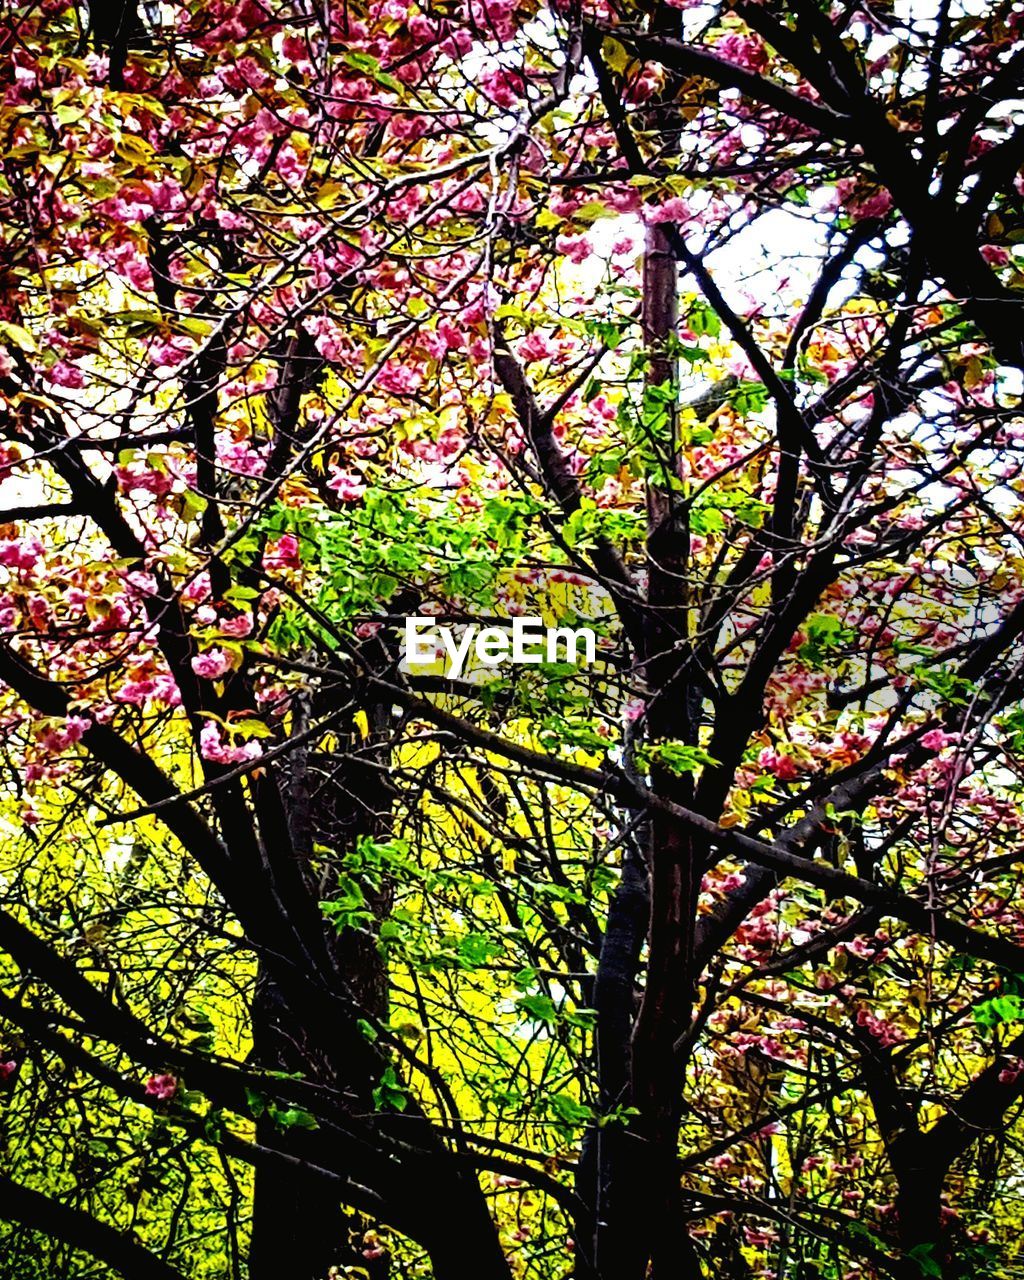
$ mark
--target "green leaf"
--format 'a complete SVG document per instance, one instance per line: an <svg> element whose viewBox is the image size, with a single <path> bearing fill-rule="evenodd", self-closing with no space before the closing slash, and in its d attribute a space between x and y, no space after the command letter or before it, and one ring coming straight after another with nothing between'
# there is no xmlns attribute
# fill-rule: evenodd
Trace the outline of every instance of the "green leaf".
<svg viewBox="0 0 1024 1280"><path fill-rule="evenodd" d="M550 1024L557 1021L557 1012L554 1003L550 997L539 993L521 996L516 1002L517 1007L523 1011L531 1020Z"/></svg>
<svg viewBox="0 0 1024 1280"><path fill-rule="evenodd" d="M367 1042L374 1043L378 1040L379 1036L377 1031L370 1022L365 1019L358 1019L356 1024L360 1033Z"/></svg>
<svg viewBox="0 0 1024 1280"><path fill-rule="evenodd" d="M315 1117L303 1110L295 1107L281 1108L271 1103L267 1110L276 1125L283 1129L296 1129L313 1130L319 1127Z"/></svg>
<svg viewBox="0 0 1024 1280"><path fill-rule="evenodd" d="M1024 998L1018 995L1003 994L980 1003L974 1007L973 1014L976 1024L984 1029L992 1029L1001 1024L1024 1021Z"/></svg>
<svg viewBox="0 0 1024 1280"><path fill-rule="evenodd" d="M458 953L465 969L479 968L501 955L504 949L500 943L482 933L470 933L460 940L458 946Z"/></svg>
<svg viewBox="0 0 1024 1280"><path fill-rule="evenodd" d="M572 1124L582 1124L592 1120L594 1113L590 1107L581 1103L570 1095L565 1093L552 1095L549 1099L550 1109L558 1118Z"/></svg>
<svg viewBox="0 0 1024 1280"><path fill-rule="evenodd" d="M906 1255L915 1261L920 1269L922 1275L926 1277L942 1277L943 1272L940 1263L934 1258L935 1245L931 1243L921 1243L908 1250Z"/></svg>
<svg viewBox="0 0 1024 1280"><path fill-rule="evenodd" d="M388 1066L385 1070L378 1085L373 1091L373 1097L375 1108L379 1111L395 1110L402 1113L407 1109L409 1101L408 1094L392 1066Z"/></svg>
<svg viewBox="0 0 1024 1280"><path fill-rule="evenodd" d="M378 59L369 54L358 51L347 51L341 54L341 60L354 69L364 73L377 83L396 93L402 92L402 84L397 78L382 70Z"/></svg>

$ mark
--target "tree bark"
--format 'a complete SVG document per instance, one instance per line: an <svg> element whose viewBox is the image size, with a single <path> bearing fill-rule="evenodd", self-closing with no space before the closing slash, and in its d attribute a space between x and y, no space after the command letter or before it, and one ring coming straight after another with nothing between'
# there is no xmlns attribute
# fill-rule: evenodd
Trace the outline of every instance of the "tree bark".
<svg viewBox="0 0 1024 1280"><path fill-rule="evenodd" d="M256 1170L249 1264L250 1280L324 1280L332 1266L360 1267L374 1280L381 1280L388 1272L388 1255L368 1257L361 1238L375 1225L363 1215L342 1207L335 1190L314 1177L304 1178L269 1166ZM386 790L371 770L336 769L332 762L297 751L289 759L285 796L291 845L313 897L329 896L330 886L315 884L314 848L322 843L339 855L354 847L359 836L380 834L388 807ZM372 1114L374 1080L366 1074L352 1040L361 1034L348 1018L330 1030L308 1026L304 1013L291 1007L286 995L261 965L252 1007L254 1061L266 1069L293 1072L333 1089L365 1114ZM372 935L345 929L329 940L332 957L346 996L369 1018L384 1021L387 1016L387 982L384 962ZM316 1154L324 1139L318 1132L296 1128L282 1131L269 1114L256 1122L259 1143L323 1164ZM387 891L370 891L366 895L379 919L390 904ZM359 1182L360 1171L352 1168L351 1175Z"/></svg>

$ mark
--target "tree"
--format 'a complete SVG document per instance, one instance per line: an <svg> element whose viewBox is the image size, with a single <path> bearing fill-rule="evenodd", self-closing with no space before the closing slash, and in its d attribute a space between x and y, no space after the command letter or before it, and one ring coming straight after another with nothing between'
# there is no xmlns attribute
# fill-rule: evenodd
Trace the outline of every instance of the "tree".
<svg viewBox="0 0 1024 1280"><path fill-rule="evenodd" d="M1023 629L1021 530L1021 15L1012 3L905 13L886 4L552 5L510 1L314 5L300 0L81 6L45 0L3 18L0 568L5 843L0 928L5 1157L0 1253L11 1276L409 1276L602 1280L1009 1275L1018 1263L1019 1116L1024 1089L1024 924L1020 912ZM400 661L405 617L505 627L519 615L598 632L598 661L452 669Z"/></svg>

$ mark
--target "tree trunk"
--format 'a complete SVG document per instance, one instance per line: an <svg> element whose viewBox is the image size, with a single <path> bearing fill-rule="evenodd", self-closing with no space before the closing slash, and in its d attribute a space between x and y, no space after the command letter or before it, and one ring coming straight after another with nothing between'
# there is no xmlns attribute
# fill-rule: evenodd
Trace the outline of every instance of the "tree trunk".
<svg viewBox="0 0 1024 1280"><path fill-rule="evenodd" d="M325 1280L332 1266L359 1266L374 1280L384 1280L388 1273L388 1256L367 1257L363 1237L375 1225L363 1215L341 1206L336 1188L315 1177L304 1178L298 1171L261 1165L255 1173L252 1232L249 1253L249 1280ZM346 1056L340 1046L338 1054L325 1054L322 1043L312 1043L300 1017L295 1015L270 975L260 972L253 1006L254 1064L270 1070L300 1073L307 1079L339 1086L339 1064ZM266 1113L257 1120L256 1137L260 1144L321 1165L328 1163L320 1153L324 1140L318 1132L294 1128L284 1130Z"/></svg>
<svg viewBox="0 0 1024 1280"><path fill-rule="evenodd" d="M941 1212L941 1196L945 1172L944 1166L934 1161L909 1160L897 1167L898 1188L896 1206L900 1248L905 1258L907 1280L920 1280L920 1276L941 1274L944 1280L952 1280L957 1273L948 1254L947 1244L943 1239Z"/></svg>
<svg viewBox="0 0 1024 1280"><path fill-rule="evenodd" d="M682 1214L677 1145L682 1102L682 1068L674 1046L691 1018L695 975L693 971L696 909L703 864L703 849L673 818L656 812L647 826L647 857L649 881L648 958L643 997L631 1031L627 1076L621 1080L624 986L628 974L630 1009L639 941L617 920L617 932L607 932L598 989L599 1067L603 1105L624 1098L639 1113L626 1130L608 1126L592 1139L583 1164L595 1207L590 1264L597 1280L696 1279L700 1271ZM676 363L671 346L677 319L677 265L665 227L648 229L644 268L643 321L648 358L646 412L648 427L659 441L669 474L652 474L648 481L648 587L642 660L649 697L645 726L646 740L696 742L701 700L687 677L689 534L675 488L677 441L675 395ZM655 791L682 805L693 803L691 779L654 765L650 772ZM617 955L629 941L632 968ZM636 890L624 875L620 894ZM602 1016L602 985L610 998ZM612 1053L603 1053L602 1035Z"/></svg>
<svg viewBox="0 0 1024 1280"><path fill-rule="evenodd" d="M376 1225L364 1215L341 1206L336 1189L315 1178L271 1167L258 1167L255 1177L252 1233L249 1258L250 1280L324 1280L332 1266L360 1267L373 1280L383 1280L389 1269L388 1254L363 1238ZM313 846L325 846L338 856L354 848L360 835L380 835L385 828L389 799L379 773L299 751L290 756L285 791L291 847L302 866L313 900L329 897L334 884L320 881ZM340 1016L335 1026L309 1025L306 1012L292 1008L286 995L261 964L252 1009L254 1064L269 1070L289 1072L334 1089L363 1114L373 1114L375 1080L366 1072L361 1034L353 1018ZM383 1022L387 1016L387 969L372 935L364 931L344 930L328 939L342 994L366 1016ZM323 1153L324 1136L315 1130L283 1129L267 1114L257 1121L257 1139L261 1144L337 1168L338 1151ZM367 885L363 890L378 920L390 906L388 887ZM362 1181L359 1169L352 1169L353 1180Z"/></svg>
<svg viewBox="0 0 1024 1280"><path fill-rule="evenodd" d="M600 1092L600 1113L605 1116L629 1102L629 1043L637 999L636 982L649 914L647 869L639 848L631 841L626 846L620 880L610 905L595 978L593 999L596 1016L596 1063ZM608 1257L624 1258L627 1248L632 1213L628 1203L619 1208L619 1203L632 1184L629 1168L632 1139L621 1122L588 1129L584 1139L575 1189L585 1209L575 1223L576 1275L582 1280L598 1275L598 1263Z"/></svg>

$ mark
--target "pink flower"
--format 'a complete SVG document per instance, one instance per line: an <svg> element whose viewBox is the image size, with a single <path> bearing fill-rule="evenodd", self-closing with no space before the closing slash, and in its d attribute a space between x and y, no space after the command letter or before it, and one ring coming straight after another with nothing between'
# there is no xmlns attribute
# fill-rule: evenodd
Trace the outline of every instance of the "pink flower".
<svg viewBox="0 0 1024 1280"><path fill-rule="evenodd" d="M957 735L946 733L940 729L936 728L925 734L921 739L921 746L928 750L939 751L949 744L957 741Z"/></svg>
<svg viewBox="0 0 1024 1280"><path fill-rule="evenodd" d="M34 536L27 536L23 538L0 541L0 564L12 568L31 570L35 568L43 554L43 548L39 539Z"/></svg>
<svg viewBox="0 0 1024 1280"><path fill-rule="evenodd" d="M779 752L772 748L766 746L760 753L758 759L759 766L763 769L772 773L781 780L790 780L796 778L800 771L796 762L792 756Z"/></svg>
<svg viewBox="0 0 1024 1280"><path fill-rule="evenodd" d="M164 470L149 467L142 463L132 463L126 466L115 467L115 475L122 488L127 492L137 491L148 492L158 497L165 496L173 487L173 477Z"/></svg>
<svg viewBox="0 0 1024 1280"><path fill-rule="evenodd" d="M145 1084L145 1094L161 1101L167 1101L173 1098L177 1092L178 1086L178 1079L171 1074L150 1075Z"/></svg>
<svg viewBox="0 0 1024 1280"><path fill-rule="evenodd" d="M286 533L279 538L269 544L263 555L263 566L269 572L276 570L290 569L299 567L299 543L294 534Z"/></svg>
<svg viewBox="0 0 1024 1280"><path fill-rule="evenodd" d="M218 461L226 469L236 475L249 476L262 476L267 461L258 449L254 448L248 441L218 443L217 450Z"/></svg>
<svg viewBox="0 0 1024 1280"><path fill-rule="evenodd" d="M480 76L479 85L488 99L497 106L507 108L514 106L523 96L525 88L522 76L515 72L500 68L486 72Z"/></svg>
<svg viewBox="0 0 1024 1280"><path fill-rule="evenodd" d="M557 346L549 339L540 334L535 332L522 339L518 345L518 354L521 360L528 363L551 358L557 351Z"/></svg>
<svg viewBox="0 0 1024 1280"><path fill-rule="evenodd" d="M59 386L72 389L82 388L85 384L85 377L82 370L61 359L51 367L46 375L49 380Z"/></svg>
<svg viewBox="0 0 1024 1280"><path fill-rule="evenodd" d="M883 1047L888 1047L902 1042L906 1037L898 1028L894 1027L883 1018L876 1017L867 1010L859 1009L856 1018L857 1025L865 1028L872 1037L878 1040Z"/></svg>
<svg viewBox="0 0 1024 1280"><path fill-rule="evenodd" d="M40 739L43 746L52 751L58 752L66 750L71 746L79 742L85 733L91 726L91 722L83 717L71 715L67 717L62 727L47 729L41 734Z"/></svg>
<svg viewBox="0 0 1024 1280"><path fill-rule="evenodd" d="M158 368L173 368L182 363L192 353L192 344L186 339L178 335L167 338L158 338L151 341L149 349L150 362Z"/></svg>
<svg viewBox="0 0 1024 1280"><path fill-rule="evenodd" d="M759 37L728 34L716 43L714 50L717 55L727 61L750 71L757 72L763 71L768 63L768 53Z"/></svg>
<svg viewBox="0 0 1024 1280"><path fill-rule="evenodd" d="M484 208L486 191L480 184L476 184L457 194L451 201L451 206L454 211L464 213L477 212Z"/></svg>
<svg viewBox="0 0 1024 1280"><path fill-rule="evenodd" d="M980 249L981 256L989 266L996 267L1002 267L1008 265L1010 261L1010 255L1007 249L1001 246L993 245L983 245Z"/></svg>
<svg viewBox="0 0 1024 1280"><path fill-rule="evenodd" d="M659 205L646 207L644 213L646 221L650 224L659 224L668 222L679 223L687 221L691 216L691 211L688 203L683 197L672 197Z"/></svg>
<svg viewBox="0 0 1024 1280"><path fill-rule="evenodd" d="M127 584L137 594L143 596L156 596L159 591L159 586L155 577L151 574L139 571L132 571L127 574L125 580Z"/></svg>
<svg viewBox="0 0 1024 1280"><path fill-rule="evenodd" d="M7 1060L5 1061L0 1061L0 1081L7 1081L17 1070L17 1062L13 1060Z"/></svg>
<svg viewBox="0 0 1024 1280"><path fill-rule="evenodd" d="M377 377L377 386L379 390L386 392L392 392L399 395L416 393L423 381L420 373L406 365L391 361L382 368Z"/></svg>
<svg viewBox="0 0 1024 1280"><path fill-rule="evenodd" d="M231 669L232 663L231 657L224 650L212 649L194 657L191 662L192 670L200 677L206 679L216 679L222 676Z"/></svg>
<svg viewBox="0 0 1024 1280"><path fill-rule="evenodd" d="M258 741L253 740L239 745L230 745L223 741L218 727L213 721L206 721L200 735L200 748L203 758L212 762L222 764L240 764L258 758L262 753L262 749Z"/></svg>
<svg viewBox="0 0 1024 1280"><path fill-rule="evenodd" d="M556 250L573 262L579 264L591 256L592 248L585 236L574 237L562 235L556 239Z"/></svg>
<svg viewBox="0 0 1024 1280"><path fill-rule="evenodd" d="M328 487L344 502L355 502L366 492L366 486L359 477L346 472L337 472L328 483Z"/></svg>
<svg viewBox="0 0 1024 1280"><path fill-rule="evenodd" d="M233 638L243 638L249 635L253 628L253 619L250 613L242 613L234 617L220 620L219 629L223 635Z"/></svg>
<svg viewBox="0 0 1024 1280"><path fill-rule="evenodd" d="M840 202L854 220L858 221L883 217L892 207L892 199L888 191L882 188L863 185L855 179L842 179L836 185L836 191Z"/></svg>

